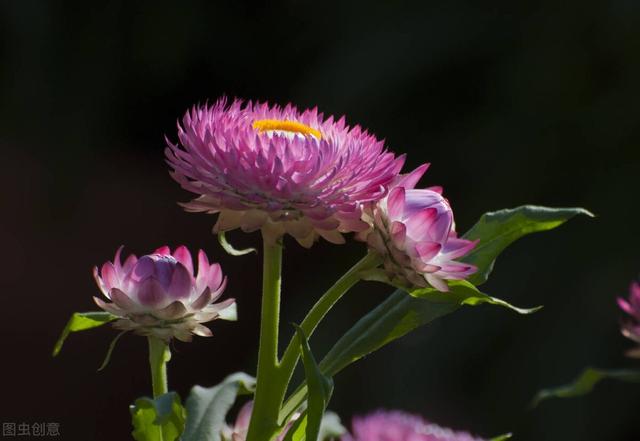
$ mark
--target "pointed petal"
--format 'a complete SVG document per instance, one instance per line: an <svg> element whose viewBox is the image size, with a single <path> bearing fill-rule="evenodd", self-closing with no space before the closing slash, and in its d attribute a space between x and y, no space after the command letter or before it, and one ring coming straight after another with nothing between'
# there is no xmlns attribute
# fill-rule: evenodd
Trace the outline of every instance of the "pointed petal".
<svg viewBox="0 0 640 441"><path fill-rule="evenodd" d="M175 301L171 303L171 304L164 308L154 312L153 315L165 320L174 320L185 316L188 312L183 303L179 301Z"/></svg>
<svg viewBox="0 0 640 441"><path fill-rule="evenodd" d="M203 325L199 324L198 324L192 329L193 334L204 337L210 337L213 335L210 329Z"/></svg>
<svg viewBox="0 0 640 441"><path fill-rule="evenodd" d="M171 255L171 252L169 247L167 246L162 246L154 251L152 254L167 255Z"/></svg>
<svg viewBox="0 0 640 441"><path fill-rule="evenodd" d="M402 175L396 185L404 187L408 189L413 189L418 182L427 170L431 164L425 163L406 175Z"/></svg>
<svg viewBox="0 0 640 441"><path fill-rule="evenodd" d="M404 209L405 197L405 189L402 187L395 187L390 193L387 199L387 207L388 217L393 220L400 220L403 214Z"/></svg>
<svg viewBox="0 0 640 441"><path fill-rule="evenodd" d="M207 306L213 300L213 296L210 289L207 286L204 291L195 301L191 303L190 308L196 311L200 310Z"/></svg>
<svg viewBox="0 0 640 441"><path fill-rule="evenodd" d="M110 292L110 297L113 302L119 307L125 311L130 312L134 311L139 309L137 304L122 291L116 288L112 288Z"/></svg>
<svg viewBox="0 0 640 441"><path fill-rule="evenodd" d="M185 246L181 245L173 252L173 257L181 263L187 270L192 276L194 273L193 263L192 259L191 254Z"/></svg>
<svg viewBox="0 0 640 441"><path fill-rule="evenodd" d="M118 316L124 316L125 314L123 311L114 304L105 302L101 299L94 296L93 299L97 306L98 306L105 311Z"/></svg>

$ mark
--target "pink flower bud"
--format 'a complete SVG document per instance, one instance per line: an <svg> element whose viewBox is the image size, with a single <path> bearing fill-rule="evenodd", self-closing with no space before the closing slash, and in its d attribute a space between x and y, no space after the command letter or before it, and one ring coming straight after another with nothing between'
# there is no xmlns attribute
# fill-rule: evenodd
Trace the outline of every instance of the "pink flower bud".
<svg viewBox="0 0 640 441"><path fill-rule="evenodd" d="M476 242L458 238L456 233L453 213L449 203L441 194L441 188L419 189L413 188L428 166L424 165L408 175L401 176L387 196L376 203L364 217L373 227L368 233L359 237L365 238L370 248L384 257L384 269L391 280L401 285L419 287L430 285L441 291L449 291L445 280L461 280L476 272L476 266L455 261L474 248Z"/></svg>
<svg viewBox="0 0 640 441"><path fill-rule="evenodd" d="M117 329L131 330L141 335L158 337L167 341L174 337L183 341L190 341L193 334L203 336L212 336L211 331L201 324L219 318L233 318L236 303L232 298L219 303L212 303L220 297L226 286L226 279L223 275L219 264L210 264L205 253L201 250L198 255L198 272L196 277L190 252L183 246L178 247L172 254L167 246L155 250L153 254L143 256L139 259L134 255L130 255L122 265L120 258L122 247L117 251L113 262L107 262L99 269L94 267L94 276L99 287L104 295L110 302L94 297L96 304L106 311L121 318L113 324Z"/></svg>

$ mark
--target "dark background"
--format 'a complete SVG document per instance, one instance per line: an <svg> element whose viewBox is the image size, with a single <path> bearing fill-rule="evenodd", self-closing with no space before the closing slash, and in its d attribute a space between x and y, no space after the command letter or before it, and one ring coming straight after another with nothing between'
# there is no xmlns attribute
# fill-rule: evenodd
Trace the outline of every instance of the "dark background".
<svg viewBox="0 0 640 441"><path fill-rule="evenodd" d="M185 396L192 384L213 385L234 370L254 371L258 327L260 263L257 256L226 257L210 233L213 217L184 213L175 203L190 198L169 176L163 160L164 134L175 140L177 118L192 104L226 95L322 109L368 127L398 153L409 153L408 169L426 161L433 163L422 184L443 184L463 232L484 212L526 203L588 207L599 217L578 219L554 231L523 239L502 255L485 290L521 306L546 305L540 313L524 317L496 307L466 308L388 346L338 375L332 406L344 419L382 407L412 410L442 424L489 436L513 430L516 440L639 440L640 387L612 382L602 384L587 398L550 401L531 411L526 406L537 388L565 383L587 364L602 367L639 366L622 355L632 344L619 335L620 314L614 302L640 270L638 218L640 55L640 1L443 1L326 2L105 2L3 1L0 5L0 144L2 148L0 326L2 336L0 416L3 422L60 422L63 440L129 439L128 405L137 397L149 393L145 340L133 336L122 339L107 370L95 373L115 332L107 327L71 336L58 359L50 358L51 347L71 312L95 309L90 297L97 294L90 268L110 258L120 244L141 255L163 244L202 247L222 265L230 280L226 295L237 298L241 320L235 323L214 322L214 338L176 345L170 369L171 387ZM287 240L282 334L291 335L287 322L297 321L325 288L363 253L364 247L353 241L341 247L322 242L307 251ZM384 298L389 289L368 282L357 287L335 308L310 343L320 356L353 321ZM239 245L258 244L259 236L235 233L229 239Z"/></svg>

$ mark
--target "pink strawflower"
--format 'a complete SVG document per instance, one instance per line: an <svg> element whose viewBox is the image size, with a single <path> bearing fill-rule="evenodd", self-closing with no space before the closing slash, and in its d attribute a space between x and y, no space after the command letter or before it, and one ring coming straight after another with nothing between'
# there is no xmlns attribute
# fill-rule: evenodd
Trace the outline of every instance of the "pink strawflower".
<svg viewBox="0 0 640 441"><path fill-rule="evenodd" d="M484 441L465 432L457 432L428 422L419 416L399 411L386 411L380 410L363 417L354 417L352 421L352 434L347 434L342 437L342 441Z"/></svg>
<svg viewBox="0 0 640 441"><path fill-rule="evenodd" d="M396 157L384 149L384 144L359 126L349 128L343 119L325 118L316 108L300 112L290 104L284 107L234 100L229 106L224 98L212 105L196 106L186 113L178 127L179 144L169 143L165 153L174 178L185 189L199 196L184 205L188 211L219 213L214 233L239 228L246 232L262 230L264 236L273 242L288 233L307 248L320 236L333 243L344 243L341 233L365 230L368 226L361 221L361 204L378 200L386 194L386 188L398 174L404 162L404 157Z"/></svg>
<svg viewBox="0 0 640 441"><path fill-rule="evenodd" d="M455 261L474 248L477 242L458 238L455 229L453 213L449 203L441 194L442 188L434 187L426 189L413 189L428 167L427 163L414 171L399 178L387 196L379 201L365 214L365 219L373 226L370 232L359 236L366 239L370 248L384 256L384 267L387 277L393 282L402 286L423 287L430 285L441 291L448 291L446 280L458 280L466 278L477 270L475 266Z"/></svg>
<svg viewBox="0 0 640 441"><path fill-rule="evenodd" d="M220 297L226 286L226 279L223 275L219 264L210 264L206 254L200 249L198 256L198 272L196 277L191 255L186 247L180 245L173 253L165 246L158 249L153 253L139 258L131 254L122 265L120 258L122 247L118 249L113 262L103 264L100 271L95 266L94 276L100 289L109 302L94 297L96 304L106 311L120 317L113 325L120 330L131 330L141 335L157 337L167 341L174 337L183 341L190 341L193 334L203 336L212 336L210 329L201 324L218 318L235 320L235 302L232 298L219 303L212 303Z"/></svg>
<svg viewBox="0 0 640 441"><path fill-rule="evenodd" d="M233 427L225 424L222 430L221 435L223 441L245 441L248 431L254 403L253 401L249 401L242 406L237 416ZM284 429L282 433L277 436L274 441L282 441L285 437L289 429L293 424L293 422L300 416L297 412Z"/></svg>
<svg viewBox="0 0 640 441"><path fill-rule="evenodd" d="M617 300L619 307L625 312L631 316L631 318L624 321L621 330L622 334L636 343L640 345L640 285L636 282L631 282L630 291L628 301L619 297ZM640 358L640 347L628 350L627 355L636 358Z"/></svg>

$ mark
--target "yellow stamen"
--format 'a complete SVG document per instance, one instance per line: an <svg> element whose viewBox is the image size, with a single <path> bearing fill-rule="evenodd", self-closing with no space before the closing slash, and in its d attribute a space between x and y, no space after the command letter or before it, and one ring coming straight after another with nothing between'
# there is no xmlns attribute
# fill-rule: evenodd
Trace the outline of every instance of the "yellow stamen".
<svg viewBox="0 0 640 441"><path fill-rule="evenodd" d="M265 119L254 121L252 127L260 132L273 131L283 131L301 134L307 136L312 136L318 139L322 138L321 132L306 125L295 121L286 120Z"/></svg>

